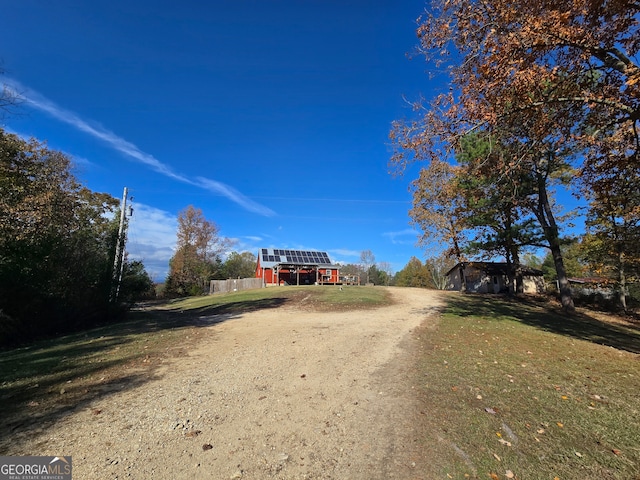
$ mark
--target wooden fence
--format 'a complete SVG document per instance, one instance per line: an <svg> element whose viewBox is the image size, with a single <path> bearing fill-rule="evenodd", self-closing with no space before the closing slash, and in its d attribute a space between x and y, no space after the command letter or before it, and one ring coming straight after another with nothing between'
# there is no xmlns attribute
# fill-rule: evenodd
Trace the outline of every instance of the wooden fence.
<svg viewBox="0 0 640 480"><path fill-rule="evenodd" d="M243 278L241 279L215 280L210 281L210 289L209 294L211 295L219 293L224 293L245 290L256 289L263 288L263 282L261 278Z"/></svg>

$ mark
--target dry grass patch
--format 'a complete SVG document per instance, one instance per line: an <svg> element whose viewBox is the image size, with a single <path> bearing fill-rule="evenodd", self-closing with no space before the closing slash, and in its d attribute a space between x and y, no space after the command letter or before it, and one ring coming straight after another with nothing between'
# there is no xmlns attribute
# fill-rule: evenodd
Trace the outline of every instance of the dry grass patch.
<svg viewBox="0 0 640 480"><path fill-rule="evenodd" d="M640 479L640 372L640 331L633 324L622 321L608 323L591 317L584 313L570 320L539 304L469 295L452 297L436 331L420 332L423 348L419 366L419 379L427 434L425 449L434 447L431 478L608 479Z"/></svg>

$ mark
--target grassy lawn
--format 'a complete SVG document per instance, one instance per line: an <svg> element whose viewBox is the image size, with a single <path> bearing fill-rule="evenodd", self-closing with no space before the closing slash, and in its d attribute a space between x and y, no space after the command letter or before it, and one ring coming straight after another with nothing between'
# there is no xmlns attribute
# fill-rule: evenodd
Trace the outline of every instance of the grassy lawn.
<svg viewBox="0 0 640 480"><path fill-rule="evenodd" d="M423 405L421 412L425 420L425 448L434 448L429 478L532 479L640 479L640 328L632 323L601 321L585 313L569 320L543 306L530 302L508 302L498 296L452 296L440 324L435 331L421 331L422 352L417 373Z"/></svg>
<svg viewBox="0 0 640 480"><path fill-rule="evenodd" d="M171 311L182 310L201 315L225 313L238 313L265 308L276 307L286 303L295 305L307 303L320 310L348 310L364 308L373 308L391 303L387 290L373 287L362 287L344 286L341 291L339 286L286 286L284 287L271 287L263 289L201 297L193 297L171 301L159 306L159 308Z"/></svg>
<svg viewBox="0 0 640 480"><path fill-rule="evenodd" d="M134 387L152 379L156 368L169 358L176 356L211 333L202 327L220 321L228 321L247 312L277 307L285 304L307 309L330 310L343 310L372 307L391 303L385 289L362 287L345 287L342 292L336 287L311 287L272 288L160 302L130 313L126 321L59 338L38 342L26 347L0 351L0 407L4 420L0 428L0 455L2 440L8 439L13 431L25 425L51 421L68 410L115 391Z"/></svg>
<svg viewBox="0 0 640 480"><path fill-rule="evenodd" d="M425 478L536 479L640 479L640 329L638 325L599 319L591 313L568 319L534 302L508 302L497 296L452 295L437 329L420 331L422 345L416 375L424 422L424 447L430 453L430 470ZM13 431L28 424L52 421L70 408L120 389L132 388L154 377L156 367L212 334L201 318L229 321L247 312L284 305L303 309L336 311L385 305L391 303L384 289L361 287L310 287L275 288L162 302L131 313L127 321L17 349L0 352L0 407L5 421L0 429L0 440L9 441Z"/></svg>

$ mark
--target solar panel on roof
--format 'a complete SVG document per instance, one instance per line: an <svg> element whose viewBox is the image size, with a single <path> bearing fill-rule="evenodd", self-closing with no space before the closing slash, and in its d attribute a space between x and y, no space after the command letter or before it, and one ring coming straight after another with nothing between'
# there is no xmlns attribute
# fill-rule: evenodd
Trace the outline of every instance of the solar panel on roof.
<svg viewBox="0 0 640 480"><path fill-rule="evenodd" d="M260 250L262 254L262 261L267 262L287 263L300 265L303 264L330 265L331 261L327 253L322 251L298 250L289 250L270 248L262 248Z"/></svg>

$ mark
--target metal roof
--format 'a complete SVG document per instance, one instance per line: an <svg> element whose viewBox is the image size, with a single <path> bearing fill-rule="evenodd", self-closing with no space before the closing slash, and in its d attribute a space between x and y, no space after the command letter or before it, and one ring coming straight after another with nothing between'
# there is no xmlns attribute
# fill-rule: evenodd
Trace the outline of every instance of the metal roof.
<svg viewBox="0 0 640 480"><path fill-rule="evenodd" d="M285 249L261 248L258 255L260 266L263 268L272 268L278 265L282 266L286 265L305 266L330 267L335 267L326 252L310 250L295 250Z"/></svg>
<svg viewBox="0 0 640 480"><path fill-rule="evenodd" d="M465 267L475 268L484 272L489 275L507 275L508 273L507 262L493 262L471 261L469 262L464 262L458 263L448 271L445 275L450 275L455 270L459 268L461 264ZM526 276L542 276L543 274L542 270L541 270L526 266L521 266L522 274ZM512 270L514 267L512 264L511 266Z"/></svg>

